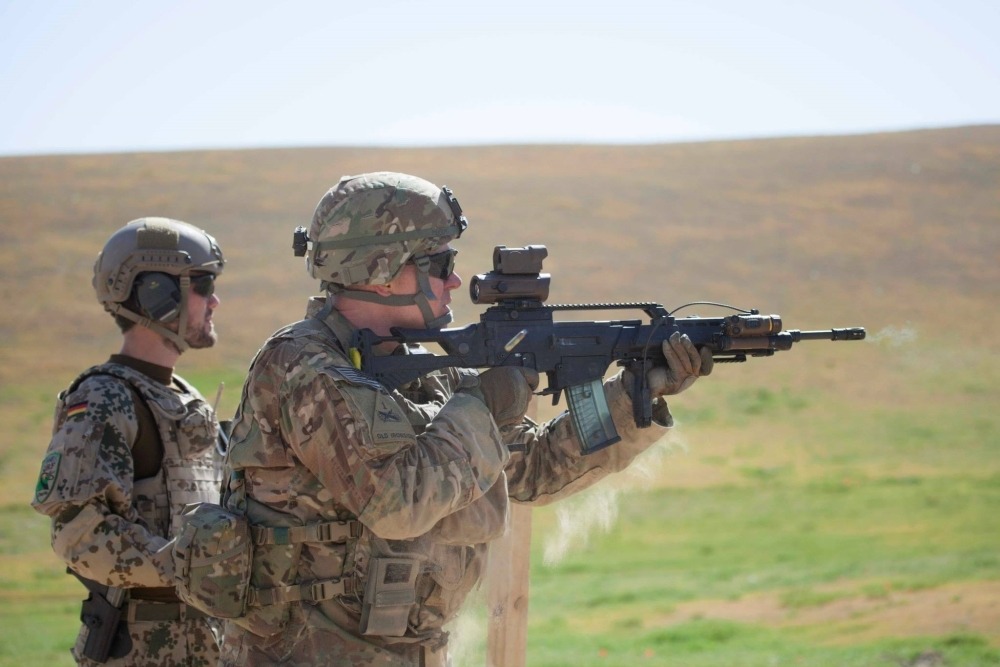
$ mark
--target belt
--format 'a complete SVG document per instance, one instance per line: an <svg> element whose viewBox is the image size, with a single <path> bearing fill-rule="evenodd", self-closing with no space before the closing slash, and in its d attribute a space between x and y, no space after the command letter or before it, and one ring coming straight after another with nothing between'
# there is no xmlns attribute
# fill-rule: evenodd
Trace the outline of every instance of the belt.
<svg viewBox="0 0 1000 667"><path fill-rule="evenodd" d="M133 600L140 600L152 602L169 603L179 603L183 601L177 596L175 587L140 587L128 589L129 598Z"/></svg>
<svg viewBox="0 0 1000 667"><path fill-rule="evenodd" d="M180 621L207 618L207 614L195 608L183 603L161 603L133 600L128 600L127 619L128 623L148 621Z"/></svg>

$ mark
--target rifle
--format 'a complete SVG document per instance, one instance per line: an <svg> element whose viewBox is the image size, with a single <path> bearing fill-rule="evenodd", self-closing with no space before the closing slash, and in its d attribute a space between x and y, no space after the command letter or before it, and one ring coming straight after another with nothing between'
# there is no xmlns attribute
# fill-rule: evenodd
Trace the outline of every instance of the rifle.
<svg viewBox="0 0 1000 667"><path fill-rule="evenodd" d="M469 294L475 304L490 304L476 325L438 330L391 328L389 336L380 336L366 328L355 333L352 345L360 354L359 369L392 390L433 371L448 367L483 368L508 365L529 367L547 375L547 386L539 395L551 395L555 405L565 390L571 415L585 455L619 441L602 384L606 371L614 361L631 372L634 423L639 427L648 427L652 420L652 402L646 376L648 369L666 363L661 344L675 332L688 335L696 347L710 349L715 363L744 362L749 357L772 356L776 351L789 350L795 342L810 340L853 341L865 339L865 328L855 327L814 331L782 330L782 317L710 302L689 303L668 312L660 303L546 304L551 276L540 271L548 252L545 246L534 245L521 248L494 247L493 271L472 277ZM589 321L553 321L556 311L640 309L650 318L648 324L638 320ZM411 344L436 343L446 352L442 356L423 351L402 355L375 355L375 346L388 342ZM679 309L694 305L724 306L738 312L724 317L674 317Z"/></svg>

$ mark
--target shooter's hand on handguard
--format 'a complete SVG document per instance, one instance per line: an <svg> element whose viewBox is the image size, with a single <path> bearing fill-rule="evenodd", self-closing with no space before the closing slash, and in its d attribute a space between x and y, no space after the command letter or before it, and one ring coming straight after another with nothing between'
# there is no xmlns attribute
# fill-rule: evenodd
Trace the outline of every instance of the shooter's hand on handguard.
<svg viewBox="0 0 1000 667"><path fill-rule="evenodd" d="M678 394L691 386L698 377L710 375L714 364L711 351L707 348L697 349L688 336L676 332L661 344L666 361L666 366L656 366L648 371L647 376L651 398ZM627 391L632 387L631 374L626 369L624 378Z"/></svg>

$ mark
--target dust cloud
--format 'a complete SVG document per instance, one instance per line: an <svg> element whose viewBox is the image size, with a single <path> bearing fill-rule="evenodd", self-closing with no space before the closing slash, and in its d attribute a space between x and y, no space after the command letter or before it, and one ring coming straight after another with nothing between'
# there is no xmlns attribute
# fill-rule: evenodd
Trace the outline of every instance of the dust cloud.
<svg viewBox="0 0 1000 667"><path fill-rule="evenodd" d="M675 425L661 440L647 450L626 470L602 480L593 487L559 502L556 506L557 527L543 542L543 561L545 565L555 565L574 550L585 547L597 530L606 533L613 527L619 516L619 502L628 492L652 487L658 477L665 460L673 453L689 450L675 418ZM449 651L453 664L457 667L484 663L489 622L487 597L485 587L471 592L463 608L447 628L450 634Z"/></svg>
<svg viewBox="0 0 1000 667"><path fill-rule="evenodd" d="M543 563L548 566L556 564L572 552L586 546L593 535L599 531L606 534L614 525L619 516L619 502L622 495L631 491L650 488L658 476L664 461L673 452L689 450L675 419L675 425L661 440L644 453L625 470L601 481L593 487L559 502L556 506L556 526L543 542Z"/></svg>
<svg viewBox="0 0 1000 667"><path fill-rule="evenodd" d="M451 664L455 667L465 667L471 665L484 665L486 660L487 628L487 602L484 588L480 588L470 594L458 615L446 628L449 633L449 655Z"/></svg>
<svg viewBox="0 0 1000 667"><path fill-rule="evenodd" d="M876 333L867 335L866 340L874 344L885 345L895 348L901 347L915 342L917 338L917 330L911 325L908 324L902 327L890 326L884 328Z"/></svg>

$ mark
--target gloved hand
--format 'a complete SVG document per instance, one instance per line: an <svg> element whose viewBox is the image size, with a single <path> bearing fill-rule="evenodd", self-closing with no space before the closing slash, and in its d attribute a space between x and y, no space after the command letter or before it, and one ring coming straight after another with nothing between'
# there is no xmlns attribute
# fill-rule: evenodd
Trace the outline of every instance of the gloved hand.
<svg viewBox="0 0 1000 667"><path fill-rule="evenodd" d="M676 332L662 343L662 350L667 362L667 366L656 366L647 372L647 380L650 391L650 397L654 399L660 396L677 394L691 386L697 378L711 374L714 363L710 350L704 348L699 352L687 335ZM633 378L631 373L626 370L623 375L624 386L630 397L632 396Z"/></svg>
<svg viewBox="0 0 1000 667"><path fill-rule="evenodd" d="M479 385L468 390L483 401L492 414L497 425L501 427L518 423L522 421L527 410L533 391L537 388L539 381L538 373L534 369L519 367L503 366L489 369L479 375Z"/></svg>
<svg viewBox="0 0 1000 667"><path fill-rule="evenodd" d="M710 349L704 348L698 350L687 335L682 335L677 331L661 344L667 365L655 367L648 371L647 378L652 398L665 395L675 395L690 387L698 377L709 375L713 369L714 363Z"/></svg>

